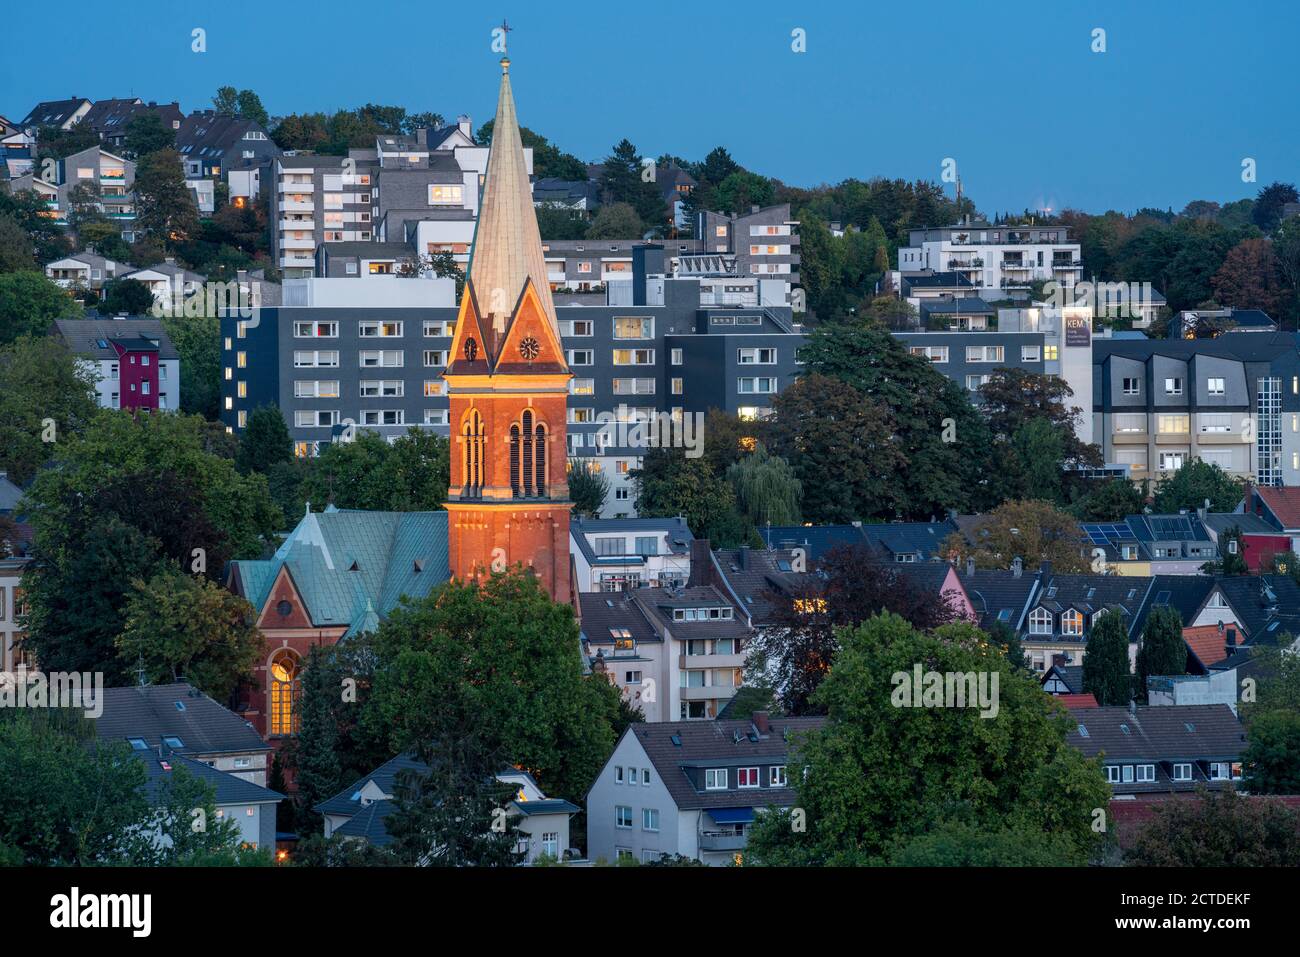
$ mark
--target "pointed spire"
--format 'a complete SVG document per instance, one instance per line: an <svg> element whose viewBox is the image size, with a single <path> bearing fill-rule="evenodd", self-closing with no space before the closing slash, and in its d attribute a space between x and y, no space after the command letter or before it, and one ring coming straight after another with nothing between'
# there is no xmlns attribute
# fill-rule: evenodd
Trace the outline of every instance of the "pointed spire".
<svg viewBox="0 0 1300 957"><path fill-rule="evenodd" d="M532 281L547 318L558 337L559 329L546 269L509 76L510 59L503 57L501 83L483 192L478 215L468 277L480 314L487 353L494 357L505 337L506 329L528 279Z"/></svg>

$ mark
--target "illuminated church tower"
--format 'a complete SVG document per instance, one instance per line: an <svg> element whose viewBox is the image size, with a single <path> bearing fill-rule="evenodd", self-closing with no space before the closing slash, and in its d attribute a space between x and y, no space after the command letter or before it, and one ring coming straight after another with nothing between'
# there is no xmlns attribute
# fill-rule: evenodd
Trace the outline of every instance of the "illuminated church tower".
<svg viewBox="0 0 1300 957"><path fill-rule="evenodd" d="M448 386L451 439L451 485L447 499L450 571L463 581L519 563L533 571L553 600L570 601L568 488L566 477L566 403L569 373L549 284L510 84L508 59L503 58L500 92L468 273L444 378Z"/></svg>

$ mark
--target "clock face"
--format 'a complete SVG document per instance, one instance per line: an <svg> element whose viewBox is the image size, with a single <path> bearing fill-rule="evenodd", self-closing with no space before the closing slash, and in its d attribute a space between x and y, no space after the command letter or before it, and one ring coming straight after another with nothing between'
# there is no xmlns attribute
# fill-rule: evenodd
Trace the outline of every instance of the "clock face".
<svg viewBox="0 0 1300 957"><path fill-rule="evenodd" d="M540 345L537 339L529 335L521 340L519 346L519 351L522 357L528 361L532 361L536 359L540 353Z"/></svg>
<svg viewBox="0 0 1300 957"><path fill-rule="evenodd" d="M475 360L478 349L475 339L471 337L466 340L464 346L464 351L466 359L471 362Z"/></svg>

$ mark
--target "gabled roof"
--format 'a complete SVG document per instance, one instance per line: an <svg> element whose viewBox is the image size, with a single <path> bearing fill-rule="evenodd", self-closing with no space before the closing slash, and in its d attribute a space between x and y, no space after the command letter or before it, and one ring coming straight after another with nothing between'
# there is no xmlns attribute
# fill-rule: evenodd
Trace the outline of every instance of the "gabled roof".
<svg viewBox="0 0 1300 957"><path fill-rule="evenodd" d="M351 818L335 829L333 833L346 837L361 838L373 846L382 847L391 843L392 839L386 828L386 819L396 808L396 803L388 800L376 800L357 811Z"/></svg>
<svg viewBox="0 0 1300 957"><path fill-rule="evenodd" d="M353 815L362 807L360 797L362 789L368 784L372 784L385 794L391 796L395 794L395 784L398 774L407 769L421 774L428 770L428 765L409 754L399 754L342 790L332 797L314 806L313 810L322 814Z"/></svg>
<svg viewBox="0 0 1300 957"><path fill-rule="evenodd" d="M1225 626L1222 632L1216 624L1183 628L1182 635L1189 652L1204 670L1228 658L1227 646L1229 638L1235 639L1234 644L1238 645L1242 643L1240 630L1234 626Z"/></svg>
<svg viewBox="0 0 1300 957"><path fill-rule="evenodd" d="M796 556L789 549L719 549L714 554L716 566L730 590L742 604L742 609L756 627L772 623L776 616L775 602L778 595L788 595L816 582L816 577L814 572L795 572Z"/></svg>
<svg viewBox="0 0 1300 957"><path fill-rule="evenodd" d="M1256 535L1277 536L1282 534L1278 529L1268 523L1258 516L1248 513L1207 513L1202 520L1205 526L1220 536L1234 528L1239 529L1243 535Z"/></svg>
<svg viewBox="0 0 1300 957"><path fill-rule="evenodd" d="M1245 632L1246 641L1252 645L1276 645L1284 634L1300 638L1300 586L1288 575L1276 575L1250 576L1219 576L1214 582L1234 613Z"/></svg>
<svg viewBox="0 0 1300 957"><path fill-rule="evenodd" d="M961 580L982 628L992 627L995 622L1000 622L1014 630L1022 629L1030 598L1035 588L1037 579L1033 573L1023 572L1018 577L1008 570L977 570L972 574L962 574Z"/></svg>
<svg viewBox="0 0 1300 957"><path fill-rule="evenodd" d="M850 524L837 525L789 526L768 526L759 528L759 532L769 548L780 549L802 548L809 563L819 561L828 552L837 547L865 545L865 539L862 527Z"/></svg>
<svg viewBox="0 0 1300 957"><path fill-rule="evenodd" d="M315 627L347 626L346 637L361 632L369 614L384 618L397 606L402 595L417 600L450 577L447 543L447 512L390 512L339 510L331 508L322 513L308 512L270 560L232 562L244 595L259 612L263 610L280 569L287 569Z"/></svg>
<svg viewBox="0 0 1300 957"><path fill-rule="evenodd" d="M1069 710L1091 709L1100 707L1094 695L1090 694L1063 694L1054 696L1056 701Z"/></svg>
<svg viewBox="0 0 1300 957"><path fill-rule="evenodd" d="M22 128L46 126L58 126L64 123L79 109L90 101L83 97L73 97L65 100L47 101L39 102L17 125Z"/></svg>
<svg viewBox="0 0 1300 957"><path fill-rule="evenodd" d="M158 803L161 786L179 767L183 767L195 777L215 788L214 805L221 806L278 803L284 795L229 773L213 768L202 762L196 761L177 753L165 753L161 758L157 752L136 752L137 759L142 761L146 770L145 792L152 805Z"/></svg>
<svg viewBox="0 0 1300 957"><path fill-rule="evenodd" d="M739 767L749 764L784 764L799 737L824 725L824 717L774 717L770 718L770 732L765 736L752 736L753 724L750 719L648 723L634 723L624 732L634 736L646 753L679 810L747 806L789 806L796 797L793 788L762 787L752 790L698 791L684 770L685 766Z"/></svg>
<svg viewBox="0 0 1300 957"><path fill-rule="evenodd" d="M209 110L191 114L182 121L176 136L176 148L186 158L204 157L209 158L219 158L239 144L247 132L267 132L264 128L253 120L221 114Z"/></svg>
<svg viewBox="0 0 1300 957"><path fill-rule="evenodd" d="M12 514L17 508L18 503L23 496L23 491L9 479L6 474L0 474L0 514Z"/></svg>
<svg viewBox="0 0 1300 957"><path fill-rule="evenodd" d="M582 593L578 594L581 619L581 639L593 645L612 645L615 639L612 631L626 629L637 643L662 642L661 634L655 629L637 602L633 601L631 590L608 593ZM607 655L607 660L615 660Z"/></svg>
<svg viewBox="0 0 1300 957"><path fill-rule="evenodd" d="M1083 665L1060 665L1054 664L1045 671L1042 680L1042 684L1053 678L1059 680L1068 690L1068 695L1083 695Z"/></svg>
<svg viewBox="0 0 1300 957"><path fill-rule="evenodd" d="M1238 760L1245 747L1244 727L1226 704L1208 705L1136 706L1133 710L1123 707L1104 707L1074 714L1079 726L1068 733L1067 741L1089 758L1104 752L1107 762L1144 759L1150 761Z"/></svg>
<svg viewBox="0 0 1300 957"><path fill-rule="evenodd" d="M670 590L665 588L639 588L628 592L629 597L649 620L656 623L660 629L669 629L673 637L681 639L745 637L751 632L744 619L745 611L736 608L724 593L710 584ZM731 607L733 617L729 619L711 619L704 621L676 620L673 615L674 609Z"/></svg>
<svg viewBox="0 0 1300 957"><path fill-rule="evenodd" d="M271 750L250 723L183 681L175 684L105 688L103 692L103 712L95 721L95 731L100 740L124 742L131 738L141 738L156 755L160 746L167 750L184 754L211 754L261 752ZM164 737L179 738L182 744L166 744Z"/></svg>
<svg viewBox="0 0 1300 957"><path fill-rule="evenodd" d="M55 324L58 333L73 354L111 360L118 358L118 352L113 347L113 343L119 343L134 351L144 348L147 342L150 350L156 348L160 359L176 361L180 357L159 319L113 319L101 320L79 319L59 319Z"/></svg>
<svg viewBox="0 0 1300 957"><path fill-rule="evenodd" d="M1253 491L1281 525L1283 529L1300 529L1300 486L1282 487L1267 487L1255 486Z"/></svg>

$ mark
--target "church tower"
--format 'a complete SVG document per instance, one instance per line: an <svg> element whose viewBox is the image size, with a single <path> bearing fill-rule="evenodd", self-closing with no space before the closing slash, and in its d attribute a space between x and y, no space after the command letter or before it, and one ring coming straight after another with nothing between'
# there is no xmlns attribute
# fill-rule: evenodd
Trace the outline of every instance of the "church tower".
<svg viewBox="0 0 1300 957"><path fill-rule="evenodd" d="M447 499L450 571L463 581L518 564L532 570L554 601L569 602L569 503L566 473L566 404L570 371L566 362L547 274L511 89L508 59L503 58L499 98L468 272L446 369L451 437L451 485Z"/></svg>

